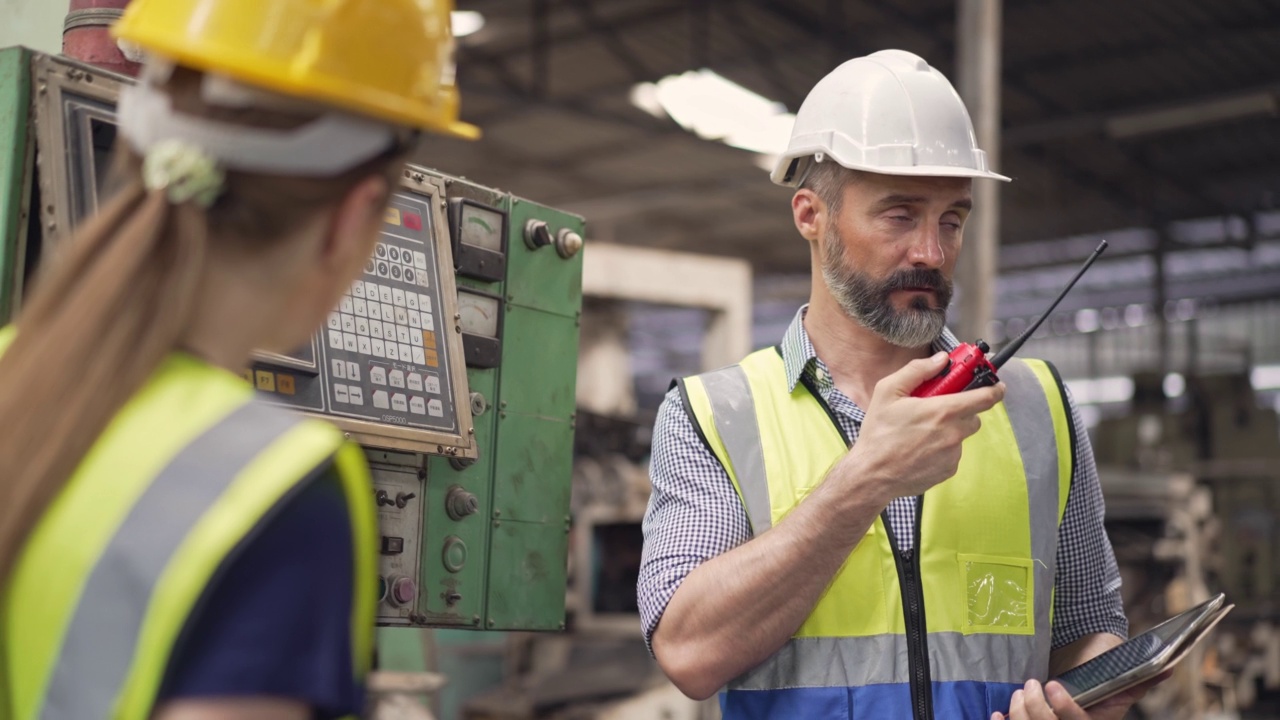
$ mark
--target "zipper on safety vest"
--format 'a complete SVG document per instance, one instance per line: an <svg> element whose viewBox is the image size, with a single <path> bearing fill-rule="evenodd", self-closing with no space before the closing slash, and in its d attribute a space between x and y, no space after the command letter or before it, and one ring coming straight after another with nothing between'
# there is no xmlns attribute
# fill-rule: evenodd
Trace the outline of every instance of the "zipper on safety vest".
<svg viewBox="0 0 1280 720"><path fill-rule="evenodd" d="M915 541L913 550L901 553L895 538L886 507L881 516L897 568L902 596L908 643L908 667L914 720L933 720L931 676L927 644L923 594L920 579L920 568L918 552L921 542L922 511L924 498L922 494L916 500L914 534ZM801 383L824 410L847 446L853 448L853 443L807 371L800 376Z"/></svg>
<svg viewBox="0 0 1280 720"><path fill-rule="evenodd" d="M908 673L914 720L933 720L931 676L927 642L927 629L921 579L919 554L923 500L923 496L916 499L916 507L914 533L915 541L913 549L901 551L892 530L887 510L881 515L896 563L901 590L908 648Z"/></svg>

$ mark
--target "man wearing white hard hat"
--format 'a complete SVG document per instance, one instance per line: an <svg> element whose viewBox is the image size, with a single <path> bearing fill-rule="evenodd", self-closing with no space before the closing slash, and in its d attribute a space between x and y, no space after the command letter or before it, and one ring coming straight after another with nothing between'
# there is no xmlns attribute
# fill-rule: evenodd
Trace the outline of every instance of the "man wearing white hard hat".
<svg viewBox="0 0 1280 720"><path fill-rule="evenodd" d="M754 353L732 367L677 381L658 412L650 471L654 488L647 515L639 599L646 637L662 669L687 695L703 699L720 691L725 720L895 718L1120 718L1141 692L1135 690L1084 712L1049 677L1117 645L1127 634L1114 555L1104 531L1102 497L1087 434L1054 368L1038 360L1011 360L995 386L933 398L912 398L913 389L943 371L957 340L944 325L974 181L1009 180L989 168L963 103L947 79L915 54L890 49L846 62L816 84L798 112L789 148L772 175L773 182L796 189L790 205L795 225L810 246L813 282L810 302L800 309L779 345Z"/></svg>

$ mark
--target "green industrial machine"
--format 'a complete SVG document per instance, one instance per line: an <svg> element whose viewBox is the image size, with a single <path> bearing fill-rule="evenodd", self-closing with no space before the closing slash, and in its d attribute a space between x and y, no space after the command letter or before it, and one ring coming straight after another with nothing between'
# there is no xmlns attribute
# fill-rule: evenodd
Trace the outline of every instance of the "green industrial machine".
<svg viewBox="0 0 1280 720"><path fill-rule="evenodd" d="M380 244L365 271L308 346L287 355L260 355L244 376L274 401L332 421L365 447L371 463L382 531L379 620L385 667L398 665L420 636L397 629L436 627L485 630L556 630L563 629L577 343L581 301L583 219L503 192L411 165L389 207ZM54 255L77 223L96 209L115 135L115 101L120 88L133 80L66 59L16 48L0 50L0 321L7 322L20 307L26 283L42 260Z"/></svg>

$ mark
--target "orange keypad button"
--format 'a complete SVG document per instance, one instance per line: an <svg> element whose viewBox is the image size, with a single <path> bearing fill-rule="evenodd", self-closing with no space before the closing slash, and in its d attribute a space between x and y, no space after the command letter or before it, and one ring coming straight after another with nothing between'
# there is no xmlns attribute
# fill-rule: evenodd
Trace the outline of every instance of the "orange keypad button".
<svg viewBox="0 0 1280 720"><path fill-rule="evenodd" d="M275 374L269 371L259 370L256 373L256 388L261 391L268 392L275 392L276 387Z"/></svg>
<svg viewBox="0 0 1280 720"><path fill-rule="evenodd" d="M438 353L434 350L425 350L426 364L430 367L439 367Z"/></svg>
<svg viewBox="0 0 1280 720"><path fill-rule="evenodd" d="M276 384L278 392L282 394L291 396L295 394L295 379L292 375L278 374Z"/></svg>
<svg viewBox="0 0 1280 720"><path fill-rule="evenodd" d="M422 338L424 347L433 349L437 347L436 342L436 336L434 332L428 331L422 331Z"/></svg>

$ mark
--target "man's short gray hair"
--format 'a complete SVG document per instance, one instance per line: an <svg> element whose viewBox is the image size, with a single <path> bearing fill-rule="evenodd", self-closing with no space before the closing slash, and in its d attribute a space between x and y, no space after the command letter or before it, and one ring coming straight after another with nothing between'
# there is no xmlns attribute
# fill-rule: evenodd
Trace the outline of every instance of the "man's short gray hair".
<svg viewBox="0 0 1280 720"><path fill-rule="evenodd" d="M863 172L847 168L828 158L821 162L817 162L812 157L808 161L810 165L800 186L813 192L826 203L832 217L838 216L842 206L844 190L848 185L861 177Z"/></svg>

